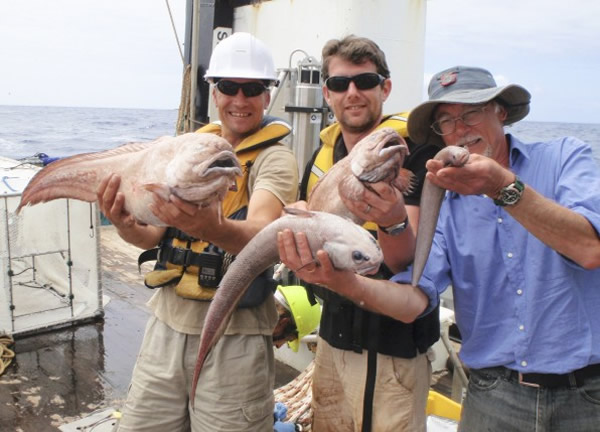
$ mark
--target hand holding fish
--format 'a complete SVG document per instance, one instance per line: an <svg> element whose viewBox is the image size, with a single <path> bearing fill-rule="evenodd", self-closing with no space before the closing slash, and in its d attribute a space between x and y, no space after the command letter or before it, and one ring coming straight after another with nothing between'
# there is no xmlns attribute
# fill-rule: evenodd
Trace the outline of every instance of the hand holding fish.
<svg viewBox="0 0 600 432"><path fill-rule="evenodd" d="M340 198L351 212L362 219L371 221L381 226L389 226L404 220L407 214L405 207L403 194L398 188L386 182L370 183L369 188L365 187L361 193L355 196L349 196L340 194Z"/></svg>
<svg viewBox="0 0 600 432"><path fill-rule="evenodd" d="M295 209L288 209L289 214L273 221L252 238L239 254L224 276L207 313L202 333L198 357L191 389L191 402L193 406L196 391L196 387L203 364L209 352L223 334L236 307L254 277L277 262L279 258L277 237L281 231L297 232L306 233L306 245L310 250L319 251L325 254L332 267L349 270L347 274L354 272L361 274L376 272L384 258L376 241L368 231L349 220L332 214L321 212L311 212ZM312 254L307 262L313 261Z"/></svg>
<svg viewBox="0 0 600 432"><path fill-rule="evenodd" d="M332 264L327 252L320 250L315 254L318 265L311 267L315 261L312 257L311 250L305 235L301 232L295 234L289 229L278 233L278 245L281 261L292 268L298 269L294 272L303 280L310 283L321 285L353 301L366 309L383 314L391 299L397 304L398 319L405 322L412 322L424 310L428 303L426 295L417 288L408 286L402 288L408 293L415 294L402 297L390 295L390 291L399 289L399 285L394 282L368 278L347 270L336 270Z"/></svg>
<svg viewBox="0 0 600 432"><path fill-rule="evenodd" d="M496 196L502 187L514 181L514 173L503 167L496 161L488 157L477 154L471 154L467 163L461 167L455 167L446 165L443 161L433 159L428 161L426 166L428 170L427 180L439 187L456 192L463 195L484 194L491 196Z"/></svg>
<svg viewBox="0 0 600 432"><path fill-rule="evenodd" d="M220 209L220 205L202 206L183 200L174 195L172 195L165 199L158 194L154 194L152 203L150 209L154 215L164 223L169 226L175 227L186 233L199 239L207 240L211 239L210 233L213 233L222 229L223 219Z"/></svg>
<svg viewBox="0 0 600 432"><path fill-rule="evenodd" d="M286 229L278 233L277 238L277 243L281 262L294 271L299 278L308 283L322 285L328 287L340 278L340 273L349 273L350 278L354 277L354 273L349 271L339 270L335 270L327 253L322 250L318 250L314 258L306 235L304 232L293 233L290 229Z"/></svg>
<svg viewBox="0 0 600 432"><path fill-rule="evenodd" d="M99 209L111 223L114 226L119 230L127 229L133 227L136 222L135 218L125 210L125 197L123 193L119 191L121 179L119 175L114 174L110 174L101 181L97 191L97 199Z"/></svg>
<svg viewBox="0 0 600 432"><path fill-rule="evenodd" d="M121 177L116 174L110 174L101 180L96 192L98 205L99 209L117 230L120 236L127 242L144 249L148 249L154 247L158 243L164 232L163 228L138 223L134 217L125 208L125 194L119 190L121 183Z"/></svg>

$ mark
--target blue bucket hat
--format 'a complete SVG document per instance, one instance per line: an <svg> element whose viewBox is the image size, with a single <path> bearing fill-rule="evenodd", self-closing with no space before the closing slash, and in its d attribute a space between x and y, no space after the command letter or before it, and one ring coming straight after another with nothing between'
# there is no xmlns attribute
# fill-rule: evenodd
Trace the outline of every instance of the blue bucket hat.
<svg viewBox="0 0 600 432"><path fill-rule="evenodd" d="M496 99L507 111L507 117L504 124L509 125L522 119L528 114L531 95L525 88L514 84L498 87L491 73L485 69L474 67L456 66L438 73L432 77L428 89L429 100L420 104L411 111L408 120L408 132L411 139L418 144L429 143L444 147L443 139L431 129L435 109L440 103L459 104L481 104Z"/></svg>

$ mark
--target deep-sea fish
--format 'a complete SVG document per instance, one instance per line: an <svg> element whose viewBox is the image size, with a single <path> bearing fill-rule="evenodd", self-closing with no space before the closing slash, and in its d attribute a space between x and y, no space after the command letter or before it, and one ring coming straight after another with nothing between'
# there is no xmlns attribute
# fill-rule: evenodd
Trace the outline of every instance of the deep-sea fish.
<svg viewBox="0 0 600 432"><path fill-rule="evenodd" d="M423 186L420 203L419 219L411 280L411 285L416 286L420 280L430 252L434 236L441 205L445 193L445 189L438 187L426 179ZM469 152L467 148L456 146L448 146L443 148L435 155L433 159L443 161L445 166L449 166L460 167L466 164L469 159Z"/></svg>
<svg viewBox="0 0 600 432"><path fill-rule="evenodd" d="M360 274L375 273L383 259L383 255L374 237L366 230L348 219L328 213L285 208L287 214L269 224L253 237L236 257L223 278L210 305L204 322L190 396L193 405L198 378L207 355L223 334L236 307L251 282L256 276L275 264L280 259L277 244L277 233L285 229L305 233L313 253L321 249L327 251L335 269L348 269Z"/></svg>
<svg viewBox="0 0 600 432"><path fill-rule="evenodd" d="M350 212L342 200L341 196L356 200L360 198L364 188L368 188L369 183L386 182L395 186L402 192L406 192L410 190L412 184L413 174L402 167L405 158L409 151L404 139L394 130L390 128L383 128L373 132L362 139L353 147L349 154L334 165L321 177L312 190L308 202L308 209L327 212L347 217L360 224L366 222Z"/></svg>
<svg viewBox="0 0 600 432"><path fill-rule="evenodd" d="M213 134L189 133L175 137L165 136L149 142L128 144L109 150L72 156L50 163L35 175L24 190L17 211L26 206L61 198L70 198L91 202L97 199L96 191L103 178L112 173L117 174L121 177L120 191L125 195L125 208L138 222L159 226L165 226L151 211L149 207L153 200L152 193L156 193L168 201L170 194L203 207L222 201L227 191L235 183L235 176L241 175L241 168L230 144L225 139Z"/></svg>

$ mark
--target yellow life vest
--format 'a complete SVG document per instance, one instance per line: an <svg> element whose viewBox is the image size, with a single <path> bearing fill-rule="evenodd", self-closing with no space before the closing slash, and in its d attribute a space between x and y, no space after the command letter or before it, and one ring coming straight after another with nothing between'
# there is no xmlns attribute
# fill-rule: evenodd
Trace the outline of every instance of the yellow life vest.
<svg viewBox="0 0 600 432"><path fill-rule="evenodd" d="M221 278L234 257L206 241L194 238L170 227L163 238L159 247L152 255L158 258L156 269L145 276L145 284L151 289L175 283L176 293L181 297L207 301L213 298ZM262 150L271 145L282 145L278 142L292 131L288 124L273 117L265 117L261 129L245 139L234 149L243 171L242 177L236 178L236 189L228 191L222 204L222 212L227 218L245 219L249 200L248 185L250 168ZM201 128L196 132L221 134L220 122L214 122Z"/></svg>
<svg viewBox="0 0 600 432"><path fill-rule="evenodd" d="M320 131L320 136L322 144L313 163L307 184L306 197L308 198L317 181L334 165L334 151L335 145L341 133L341 128L338 122ZM391 115L384 117L381 123L377 126L375 130L387 127L394 129L403 137L408 137L407 124L407 120L409 112L402 112L402 113ZM377 226L372 222L365 222L364 227L371 231L377 231Z"/></svg>

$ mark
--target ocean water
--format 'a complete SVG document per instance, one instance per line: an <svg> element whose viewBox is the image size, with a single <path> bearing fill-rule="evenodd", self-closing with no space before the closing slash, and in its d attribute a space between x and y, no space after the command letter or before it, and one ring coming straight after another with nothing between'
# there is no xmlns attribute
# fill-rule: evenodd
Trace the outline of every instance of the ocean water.
<svg viewBox="0 0 600 432"><path fill-rule="evenodd" d="M63 157L81 153L92 152L114 148L124 143L149 141L165 135L174 135L178 113L177 109L169 110L97 108L19 106L0 106L0 156L18 159L29 157L37 153L44 153L51 157Z"/></svg>
<svg viewBox="0 0 600 432"><path fill-rule="evenodd" d="M37 153L44 153L51 157L63 157L75 154L108 149L129 142L149 141L164 135L174 135L176 122L178 113L176 109L168 110L97 108L60 107L0 106L0 156L18 159L29 157ZM551 139L563 136L575 136L586 142L592 147L595 157L600 167L600 124L583 124L522 121L506 129L525 142Z"/></svg>

